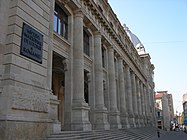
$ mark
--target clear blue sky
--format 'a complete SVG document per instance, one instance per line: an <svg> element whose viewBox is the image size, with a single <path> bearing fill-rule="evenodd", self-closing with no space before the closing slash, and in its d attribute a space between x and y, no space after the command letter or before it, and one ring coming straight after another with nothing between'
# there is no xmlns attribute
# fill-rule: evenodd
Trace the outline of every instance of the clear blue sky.
<svg viewBox="0 0 187 140"><path fill-rule="evenodd" d="M141 42L143 43L147 53L149 53L151 57L151 61L155 67L154 73L155 72L154 80L155 82L155 91L165 90L169 93L173 95L174 109L180 112L182 111L182 95L187 92L187 0L109 0L109 2L121 23L121 25L125 23L134 34L137 35Z"/></svg>

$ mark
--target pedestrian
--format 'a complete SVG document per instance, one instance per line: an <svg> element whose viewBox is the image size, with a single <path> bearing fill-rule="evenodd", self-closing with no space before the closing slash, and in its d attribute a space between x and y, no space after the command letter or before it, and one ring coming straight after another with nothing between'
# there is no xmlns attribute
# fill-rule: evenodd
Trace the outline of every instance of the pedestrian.
<svg viewBox="0 0 187 140"><path fill-rule="evenodd" d="M159 139L160 137L160 132L161 131L157 130L157 135Z"/></svg>

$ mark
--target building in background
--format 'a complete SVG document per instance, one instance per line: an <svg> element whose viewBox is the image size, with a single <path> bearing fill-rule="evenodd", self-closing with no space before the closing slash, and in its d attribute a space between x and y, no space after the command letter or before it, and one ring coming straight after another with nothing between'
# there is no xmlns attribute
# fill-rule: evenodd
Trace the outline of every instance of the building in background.
<svg viewBox="0 0 187 140"><path fill-rule="evenodd" d="M151 58L137 37L131 38L127 34L128 28L121 25L116 15L111 8L107 0L21 0L1 0L0 3L0 102L0 139L6 140L21 139L41 139L53 133L56 133L62 130L79 130L83 131L116 129L134 127L155 126L154 98L154 83L153 78L154 72L154 66L150 60Z"/></svg>
<svg viewBox="0 0 187 140"><path fill-rule="evenodd" d="M173 105L172 94L168 94L168 91L157 91L155 94L156 112L157 120L157 124L158 128L168 130L170 130L171 124L172 121L173 123L174 116Z"/></svg>
<svg viewBox="0 0 187 140"><path fill-rule="evenodd" d="M173 98L172 94L167 94L168 103L169 109L170 120L173 120L174 116L174 109L173 102Z"/></svg>
<svg viewBox="0 0 187 140"><path fill-rule="evenodd" d="M184 114L183 119L183 123L187 131L187 93L186 93L184 94L183 95L183 116Z"/></svg>

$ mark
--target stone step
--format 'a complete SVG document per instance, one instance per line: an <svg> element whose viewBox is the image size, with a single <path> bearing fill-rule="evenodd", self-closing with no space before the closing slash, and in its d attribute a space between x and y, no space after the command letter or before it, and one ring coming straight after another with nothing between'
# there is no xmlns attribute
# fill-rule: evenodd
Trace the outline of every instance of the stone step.
<svg viewBox="0 0 187 140"><path fill-rule="evenodd" d="M83 136L82 138L85 140L100 139L105 140L112 139L116 139L120 137L123 138L128 138L131 136L127 136L125 133L117 132L111 132L113 133L109 133L103 134L105 133L95 136L97 135L90 136L92 137L87 137L87 138ZM131 137L133 138L132 135ZM137 138L136 136L135 138Z"/></svg>
<svg viewBox="0 0 187 140"><path fill-rule="evenodd" d="M129 128L131 129L127 129L109 130L104 131L102 130L84 131L63 131L57 134L53 134L49 136L46 140L147 140L152 137L156 135L156 128Z"/></svg>
<svg viewBox="0 0 187 140"><path fill-rule="evenodd" d="M48 140L99 140L97 139L102 140L111 140L109 139L113 140L116 139L116 140L120 139L129 140L129 139L134 140L138 140L139 138L140 137L132 136L126 136L125 134L121 134L115 133L117 134L106 135L106 134L104 135L100 134L100 135L84 136L80 136L64 137L58 137L48 138Z"/></svg>

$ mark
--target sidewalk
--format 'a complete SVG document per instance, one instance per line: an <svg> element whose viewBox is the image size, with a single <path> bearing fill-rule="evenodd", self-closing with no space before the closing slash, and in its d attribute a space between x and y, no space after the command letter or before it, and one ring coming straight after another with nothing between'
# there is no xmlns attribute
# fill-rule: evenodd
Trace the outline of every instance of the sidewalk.
<svg viewBox="0 0 187 140"><path fill-rule="evenodd" d="M150 139L147 140L187 140L187 134L181 131L180 132L170 131L168 132L162 133L160 134L160 138L159 138L156 136Z"/></svg>

